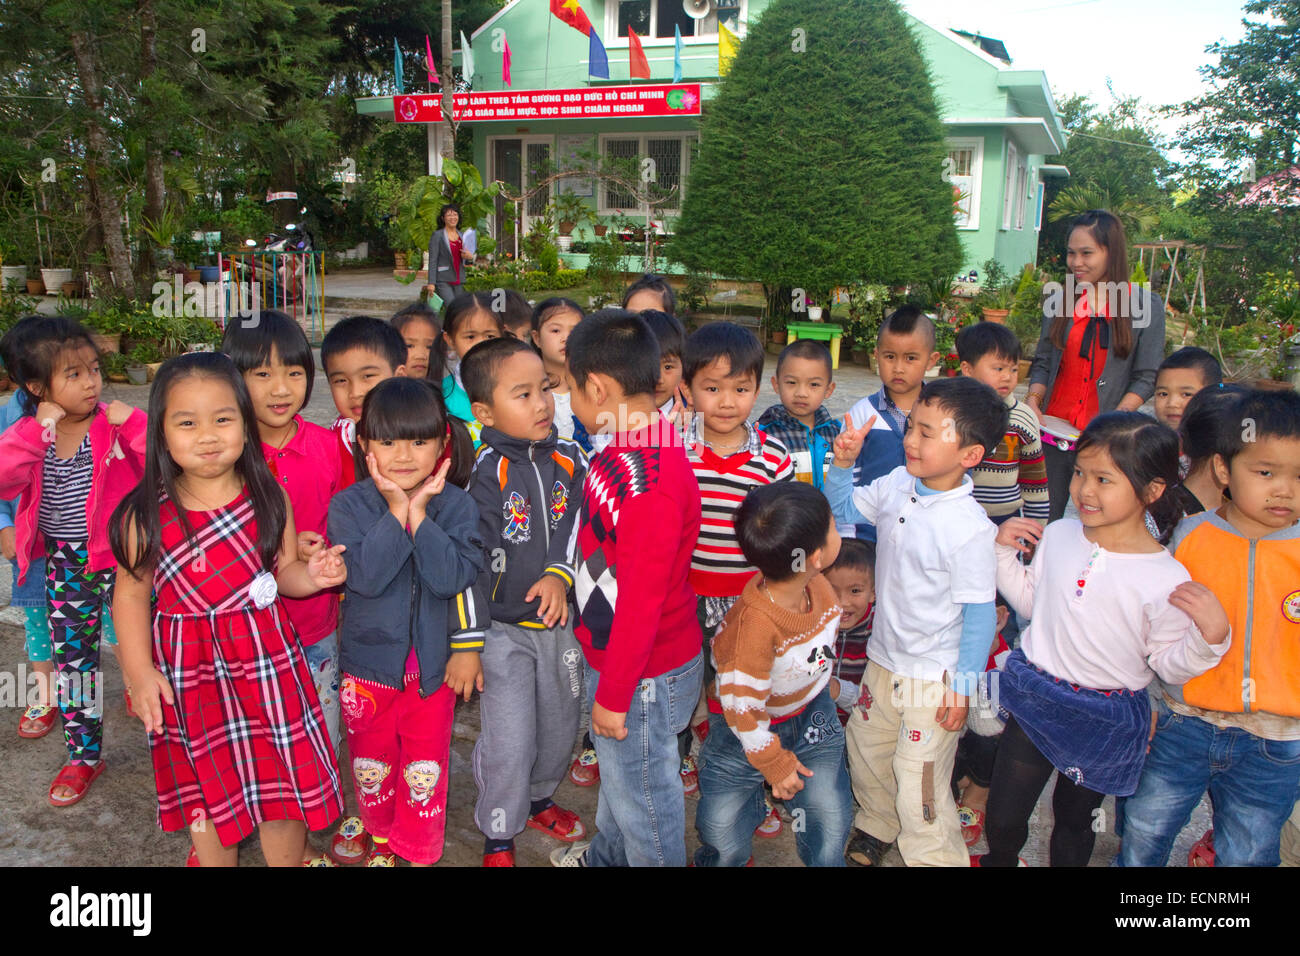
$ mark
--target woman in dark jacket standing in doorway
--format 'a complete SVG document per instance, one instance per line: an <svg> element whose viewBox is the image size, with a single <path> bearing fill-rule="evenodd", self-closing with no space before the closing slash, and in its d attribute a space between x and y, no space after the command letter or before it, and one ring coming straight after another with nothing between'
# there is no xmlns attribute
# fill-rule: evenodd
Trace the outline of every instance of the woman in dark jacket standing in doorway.
<svg viewBox="0 0 1300 956"><path fill-rule="evenodd" d="M1108 211L1090 210L1073 221L1067 245L1068 278L1063 290L1050 291L1045 299L1041 336L1032 365L1027 401L1041 420L1046 415L1062 419L1081 432L1097 414L1115 410L1134 411L1152 397L1157 369L1165 353L1165 318L1163 302L1148 289L1130 285L1125 231L1118 218ZM1044 435L1051 521L1063 516L1068 501L1075 456Z"/></svg>

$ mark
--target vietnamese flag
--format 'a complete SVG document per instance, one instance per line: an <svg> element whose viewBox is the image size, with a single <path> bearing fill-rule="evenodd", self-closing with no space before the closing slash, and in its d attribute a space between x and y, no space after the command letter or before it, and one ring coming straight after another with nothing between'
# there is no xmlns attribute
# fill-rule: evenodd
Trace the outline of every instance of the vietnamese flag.
<svg viewBox="0 0 1300 956"><path fill-rule="evenodd" d="M567 24L585 35L589 35L591 30L591 24L585 12L577 0L550 0L550 12Z"/></svg>
<svg viewBox="0 0 1300 956"><path fill-rule="evenodd" d="M629 71L630 77L635 78L649 79L651 75L650 68L637 34L629 26Z"/></svg>

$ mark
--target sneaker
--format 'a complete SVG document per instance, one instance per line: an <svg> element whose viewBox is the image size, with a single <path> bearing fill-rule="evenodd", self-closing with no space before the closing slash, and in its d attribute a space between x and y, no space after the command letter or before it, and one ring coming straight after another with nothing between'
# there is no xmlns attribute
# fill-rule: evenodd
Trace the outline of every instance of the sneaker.
<svg viewBox="0 0 1300 956"><path fill-rule="evenodd" d="M767 802L766 807L767 813L764 819L754 831L756 836L767 838L775 837L782 832L784 825L782 819L773 806Z"/></svg>
<svg viewBox="0 0 1300 956"><path fill-rule="evenodd" d="M526 822L527 826L540 831L556 839L566 843L574 843L586 835L585 828L577 814L553 803L540 813L529 817Z"/></svg>
<svg viewBox="0 0 1300 956"><path fill-rule="evenodd" d="M979 868L982 866L981 862L983 854L979 855L971 854L969 860L969 865L974 868ZM1024 858L1018 858L1018 867L1028 868L1028 865Z"/></svg>
<svg viewBox="0 0 1300 956"><path fill-rule="evenodd" d="M482 863L482 867L516 867L514 851L510 849L484 854Z"/></svg>
<svg viewBox="0 0 1300 956"><path fill-rule="evenodd" d="M581 842L558 848L552 851L549 857L551 864L556 867L582 867L586 865L585 855L590 845L589 841Z"/></svg>
<svg viewBox="0 0 1300 956"><path fill-rule="evenodd" d="M583 750L571 765L569 772L569 779L578 786L589 787L598 783L600 778L599 766L595 750L589 748Z"/></svg>
<svg viewBox="0 0 1300 956"><path fill-rule="evenodd" d="M682 780L684 794L688 796L697 795L699 791L698 778L698 766L694 757L688 754L682 760L679 772Z"/></svg>

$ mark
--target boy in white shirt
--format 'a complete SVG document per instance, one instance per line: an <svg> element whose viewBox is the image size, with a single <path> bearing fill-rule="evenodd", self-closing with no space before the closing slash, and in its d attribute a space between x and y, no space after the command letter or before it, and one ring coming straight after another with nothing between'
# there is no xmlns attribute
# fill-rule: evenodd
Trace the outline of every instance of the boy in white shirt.
<svg viewBox="0 0 1300 956"><path fill-rule="evenodd" d="M861 488L852 487L852 467L874 420L856 428L850 419L834 444L834 461L824 486L837 521L874 523L877 531L877 608L863 687L867 710L854 709L846 728L850 774L859 809L847 852L852 863L876 866L895 839L906 865L968 866L968 857L949 784L957 745L967 712L967 699L984 668L995 631L995 528L972 494L973 483L967 474L1006 433L1008 412L997 392L969 377L928 382L913 405L904 439L905 465Z"/></svg>

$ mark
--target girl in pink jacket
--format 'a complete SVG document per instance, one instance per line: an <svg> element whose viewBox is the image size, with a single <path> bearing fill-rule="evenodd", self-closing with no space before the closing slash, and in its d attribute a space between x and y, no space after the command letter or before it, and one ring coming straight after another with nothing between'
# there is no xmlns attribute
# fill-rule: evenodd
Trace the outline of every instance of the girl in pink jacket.
<svg viewBox="0 0 1300 956"><path fill-rule="evenodd" d="M33 559L44 556L46 564L46 598L57 683L57 699L70 759L51 785L48 801L56 807L77 803L106 766L101 758L102 702L99 679L102 618L108 608L115 564L109 545L108 522L113 509L142 476L145 445L145 414L121 402L101 403L102 382L98 352L87 330L65 317L44 317L13 360L10 374L30 400L36 414L24 416L0 436L0 497L22 496L15 520L20 583L25 579Z"/></svg>

